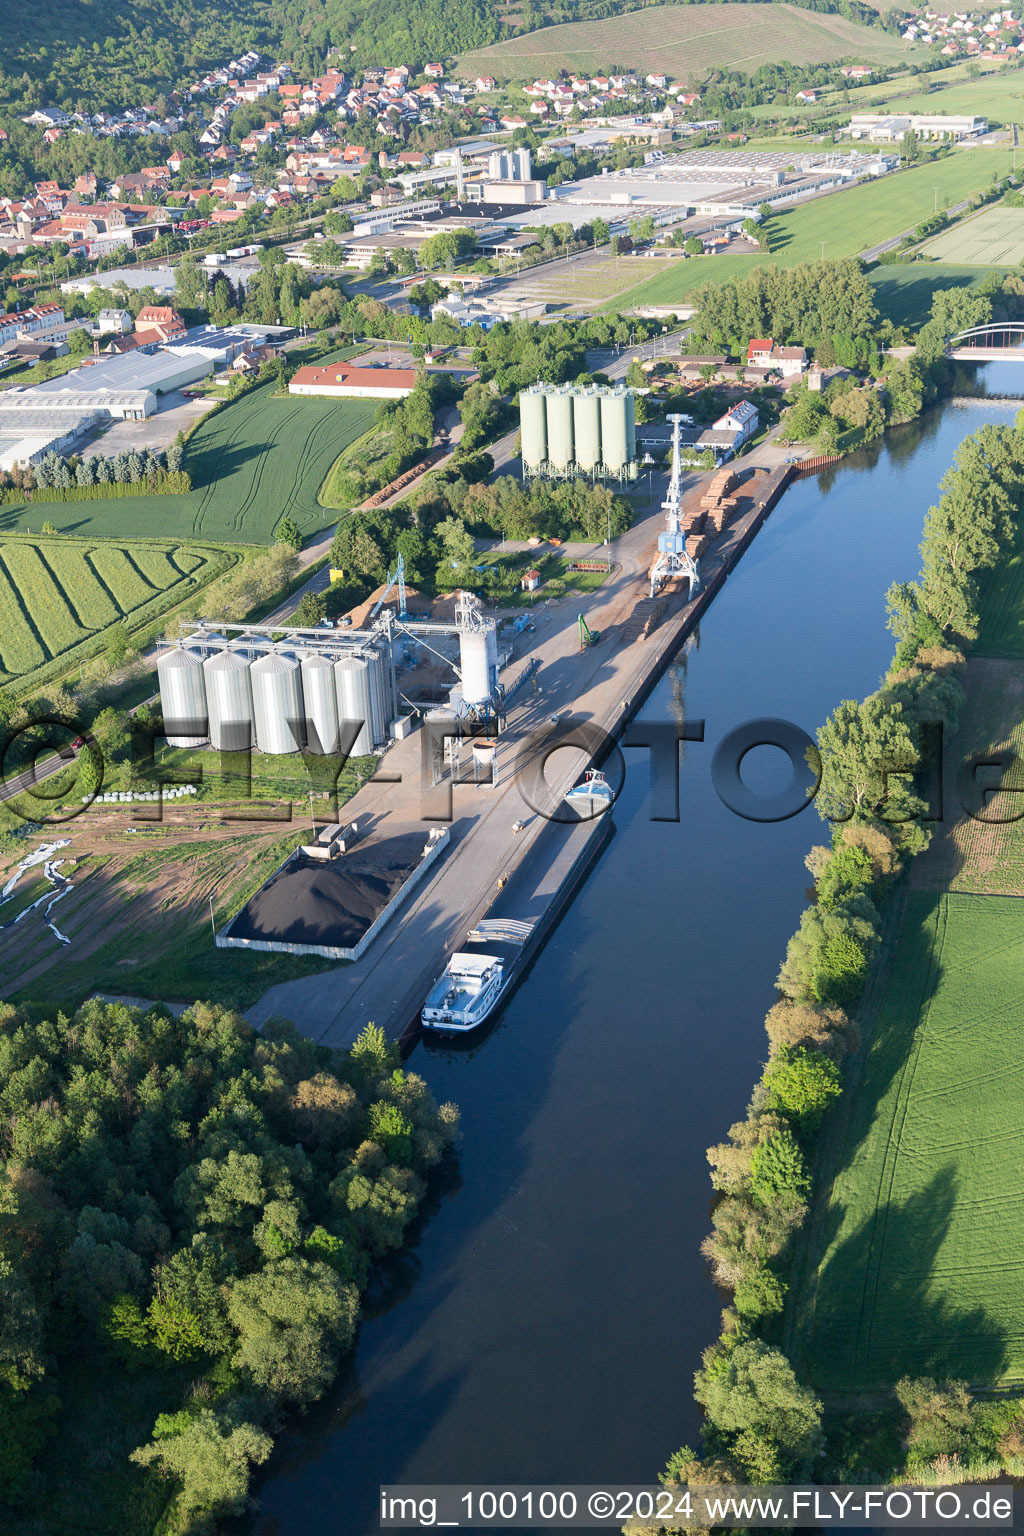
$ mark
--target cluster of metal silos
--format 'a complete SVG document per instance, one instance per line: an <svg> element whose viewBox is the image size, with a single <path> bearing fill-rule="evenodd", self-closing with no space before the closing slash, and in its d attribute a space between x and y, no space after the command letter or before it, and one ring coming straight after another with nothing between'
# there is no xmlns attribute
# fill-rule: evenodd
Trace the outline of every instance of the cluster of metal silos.
<svg viewBox="0 0 1024 1536"><path fill-rule="evenodd" d="M333 655L299 645L267 646L244 640L227 644L222 636L201 635L161 652L157 662L163 718L170 746L197 747L208 741L215 750L240 751L254 746L263 753L279 755L304 749L323 755L339 751L341 721L363 721L350 755L365 755L388 739L394 713L389 662L385 652L369 644Z"/></svg>
<svg viewBox="0 0 1024 1536"><path fill-rule="evenodd" d="M629 479L635 474L636 454L635 402L633 391L623 386L556 386L537 384L520 392L521 452L526 474L549 474L562 479L576 473Z"/></svg>

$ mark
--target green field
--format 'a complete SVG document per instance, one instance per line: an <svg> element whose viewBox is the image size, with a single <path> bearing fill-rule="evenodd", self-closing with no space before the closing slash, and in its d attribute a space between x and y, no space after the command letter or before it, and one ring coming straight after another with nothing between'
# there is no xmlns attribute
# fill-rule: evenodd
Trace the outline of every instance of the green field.
<svg viewBox="0 0 1024 1536"><path fill-rule="evenodd" d="M823 1248L797 1330L796 1351L800 1375L822 1391L868 1390L892 1384L903 1373L958 1377L984 1385L1024 1380L1024 1231L1017 1217L1024 1190L1020 1151L1024 1141L1024 935L1019 899L913 892L888 974L862 1080L850 1106L825 1214L814 1225Z"/></svg>
<svg viewBox="0 0 1024 1536"><path fill-rule="evenodd" d="M1016 553L1005 559L986 577L980 608L980 634L973 648L973 655L987 657L1005 657L1024 661L1024 552L1019 547Z"/></svg>
<svg viewBox="0 0 1024 1536"><path fill-rule="evenodd" d="M985 209L976 216L940 234L922 247L923 254L929 258L972 266L1000 267L1017 265L1024 257L1024 208L1010 208L1000 204Z"/></svg>
<svg viewBox="0 0 1024 1536"><path fill-rule="evenodd" d="M1024 123L1024 74L1018 69L1005 68L987 77L960 81L929 92L923 96L918 93L907 93L886 98L886 110L896 112L912 111L953 115L975 114L987 117L994 124ZM853 110L864 110L858 105Z"/></svg>
<svg viewBox="0 0 1024 1536"><path fill-rule="evenodd" d="M338 454L372 424L377 402L275 397L272 382L251 391L212 416L204 418L189 441L186 462L195 488L188 494L46 504L44 508L5 506L0 510L0 531L37 529L47 519L59 530L95 538L152 537L183 539L194 537L244 543L269 544L280 517L288 513L306 535L325 524L325 513L316 496Z"/></svg>
<svg viewBox="0 0 1024 1536"><path fill-rule="evenodd" d="M807 128L814 128L813 119L843 117L856 113L870 113L899 100L901 111L952 113L972 111L987 116L992 112L989 100L1013 89L1012 80L996 89L992 77L1012 68L1004 56L994 56L970 61L985 81L967 76L967 61L963 60L940 70L916 76L907 71L894 79L819 91L814 105L791 102L763 104L743 109L755 117L768 119L798 117L808 119ZM964 85L980 87L984 84L985 90L976 106L968 92L963 93L969 105L956 107L947 104L946 89Z"/></svg>
<svg viewBox="0 0 1024 1536"><path fill-rule="evenodd" d="M860 26L836 15L804 11L787 4L708 4L696 6L659 6L591 22L579 22L547 27L464 55L457 72L468 79L486 73L501 79L525 79L567 71L593 71L615 67L662 72L695 84L708 68L738 68L750 72L767 63L822 64L849 58L857 62L897 62L910 51L900 40L877 29Z"/></svg>
<svg viewBox="0 0 1024 1536"><path fill-rule="evenodd" d="M706 280L721 280L742 273L758 263L787 266L821 258L838 258L857 254L917 224L945 201L951 206L989 186L994 173L1002 175L1012 168L1012 150L964 150L939 160L806 203L772 217L770 224L773 248L769 256L707 256L674 264L619 296L617 304L632 307L647 304L669 305L681 299Z"/></svg>
<svg viewBox="0 0 1024 1536"><path fill-rule="evenodd" d="M927 321L934 293L939 289L976 286L988 275L985 269L933 263L914 263L905 265L888 265L875 268L867 274L875 290L876 303L881 315L896 324L916 329Z"/></svg>
<svg viewBox="0 0 1024 1536"><path fill-rule="evenodd" d="M104 631L122 619L129 630L138 629L196 591L235 562L236 555L211 545L135 540L108 542L54 536L33 538L0 536L0 687L17 680L23 686L62 658L69 664L94 652Z"/></svg>

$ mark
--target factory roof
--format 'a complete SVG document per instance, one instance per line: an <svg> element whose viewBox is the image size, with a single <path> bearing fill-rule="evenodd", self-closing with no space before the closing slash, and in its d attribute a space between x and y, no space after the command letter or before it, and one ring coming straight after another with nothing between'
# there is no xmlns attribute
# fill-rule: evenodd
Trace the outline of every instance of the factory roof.
<svg viewBox="0 0 1024 1536"><path fill-rule="evenodd" d="M414 389L418 381L417 370L385 367L352 367L343 363L318 367L306 366L298 369L292 380L292 384L342 386L364 388Z"/></svg>
<svg viewBox="0 0 1024 1536"><path fill-rule="evenodd" d="M5 410L5 400L0 396L0 438L38 435L51 437L74 431L100 418L100 413L93 410L69 409L43 410L21 409L14 412Z"/></svg>
<svg viewBox="0 0 1024 1536"><path fill-rule="evenodd" d="M69 374L55 380L49 381L49 385L63 385L63 388L54 390L45 383L19 391L7 390L0 397L0 410L17 410L19 421L23 412L33 409L44 411L49 415L53 411L85 413L123 408L139 408L152 398L152 390L127 388L87 390L79 388L72 380L78 376Z"/></svg>

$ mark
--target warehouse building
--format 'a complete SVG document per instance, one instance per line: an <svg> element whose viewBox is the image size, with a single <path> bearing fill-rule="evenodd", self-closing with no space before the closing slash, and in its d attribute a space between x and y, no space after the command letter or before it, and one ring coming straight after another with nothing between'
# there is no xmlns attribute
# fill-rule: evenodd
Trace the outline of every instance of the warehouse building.
<svg viewBox="0 0 1024 1536"><path fill-rule="evenodd" d="M346 363L318 366L306 366L299 369L289 383L289 393L297 395L390 400L399 400L408 397L416 387L418 376L416 370L385 367L356 367Z"/></svg>
<svg viewBox="0 0 1024 1536"><path fill-rule="evenodd" d="M865 139L875 142L900 142L907 131L913 131L919 138L934 139L951 138L957 141L979 137L988 132L988 119L971 115L961 116L934 114L911 114L907 115L854 115L848 125L838 131L856 140Z"/></svg>
<svg viewBox="0 0 1024 1536"><path fill-rule="evenodd" d="M153 414L157 407L156 396L151 390L143 388L98 388L90 391L78 385L79 370L49 382L63 387L54 390L44 384L27 388L11 388L0 395L0 415L29 412L73 412L98 416L106 424L114 420L142 420Z"/></svg>
<svg viewBox="0 0 1024 1536"><path fill-rule="evenodd" d="M102 413L77 410L59 410L5 409L7 394L0 398L0 470L8 471L18 467L29 467L38 463L50 452L73 453L87 434L105 423Z"/></svg>

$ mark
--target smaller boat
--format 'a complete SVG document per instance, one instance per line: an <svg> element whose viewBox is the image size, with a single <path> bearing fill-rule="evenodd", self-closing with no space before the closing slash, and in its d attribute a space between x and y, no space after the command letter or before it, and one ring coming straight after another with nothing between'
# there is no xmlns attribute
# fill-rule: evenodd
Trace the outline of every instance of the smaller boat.
<svg viewBox="0 0 1024 1536"><path fill-rule="evenodd" d="M508 918L481 921L466 937L467 948L452 954L444 971L428 992L421 1013L421 1023L425 1029L445 1033L464 1033L475 1029L489 1017L510 989L519 971L532 928L532 924Z"/></svg>
<svg viewBox="0 0 1024 1536"><path fill-rule="evenodd" d="M615 799L615 794L604 775L598 770L591 769L586 772L583 781L565 795L565 803L575 811L581 820L591 820L611 809Z"/></svg>

